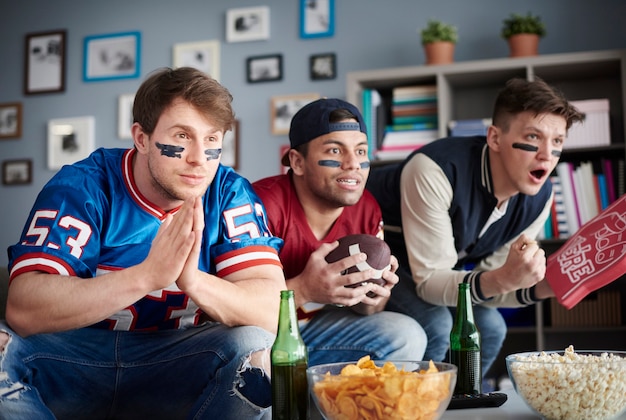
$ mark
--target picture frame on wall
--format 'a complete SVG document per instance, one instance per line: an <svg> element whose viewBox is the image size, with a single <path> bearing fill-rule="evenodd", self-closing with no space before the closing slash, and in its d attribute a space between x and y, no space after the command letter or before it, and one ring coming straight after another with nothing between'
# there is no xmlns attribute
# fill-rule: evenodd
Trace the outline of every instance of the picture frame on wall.
<svg viewBox="0 0 626 420"><path fill-rule="evenodd" d="M91 116L78 117L48 120L48 140L47 144L48 148L48 169L55 170L60 169L63 165L70 164L88 157L91 152L95 150L95 117Z"/></svg>
<svg viewBox="0 0 626 420"><path fill-rule="evenodd" d="M32 183L32 159L19 159L17 160L9 160L3 161L2 170L2 183L5 185L26 185Z"/></svg>
<svg viewBox="0 0 626 420"><path fill-rule="evenodd" d="M133 106L135 94L134 93L130 94L123 94L118 97L118 139L132 139L131 127L133 123Z"/></svg>
<svg viewBox="0 0 626 420"><path fill-rule="evenodd" d="M209 40L205 41L201 41L175 44L173 47L173 68L184 67L192 67L200 70L209 75L214 79L219 81L220 75L220 42L217 40Z"/></svg>
<svg viewBox="0 0 626 420"><path fill-rule="evenodd" d="M239 170L239 128L240 124L239 120L235 120L235 121L231 130L226 132L224 136L222 146L221 163L234 169L235 170Z"/></svg>
<svg viewBox="0 0 626 420"><path fill-rule="evenodd" d="M283 76L283 58L282 54L273 54L268 55L248 57L246 61L246 71L248 83L256 83L282 80Z"/></svg>
<svg viewBox="0 0 626 420"><path fill-rule="evenodd" d="M275 96L271 98L271 130L273 135L281 135L288 134L292 117L300 108L309 103L320 98L319 93L307 93L303 94L299 94L282 96Z"/></svg>
<svg viewBox="0 0 626 420"><path fill-rule="evenodd" d="M46 32L30 33L25 36L25 47L24 84L23 89L25 95L48 93L64 92L65 88L66 68L65 64L66 60L66 29Z"/></svg>
<svg viewBox="0 0 626 420"><path fill-rule="evenodd" d="M83 75L84 81L88 82L119 79L138 78L140 74L140 48L141 36L140 32L135 31L133 32L127 32L96 35L88 36L84 38L84 58Z"/></svg>
<svg viewBox="0 0 626 420"><path fill-rule="evenodd" d="M226 17L226 39L228 43L250 41L265 40L270 38L270 10L268 6L258 6L260 7L236 8L227 10Z"/></svg>
<svg viewBox="0 0 626 420"><path fill-rule="evenodd" d="M311 55L309 60L310 70L310 80L328 80L336 78L336 54L332 53L321 54Z"/></svg>
<svg viewBox="0 0 626 420"><path fill-rule="evenodd" d="M22 135L22 104L17 102L13 103L0 103L0 139L20 138Z"/></svg>
<svg viewBox="0 0 626 420"><path fill-rule="evenodd" d="M309 38L332 37L334 34L335 27L334 4L334 0L300 0L300 34L301 38Z"/></svg>

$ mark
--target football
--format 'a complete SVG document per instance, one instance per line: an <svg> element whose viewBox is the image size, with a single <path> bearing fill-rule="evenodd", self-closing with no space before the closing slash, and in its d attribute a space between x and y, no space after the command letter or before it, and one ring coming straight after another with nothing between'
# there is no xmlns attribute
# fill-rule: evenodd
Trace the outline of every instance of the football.
<svg viewBox="0 0 626 420"><path fill-rule="evenodd" d="M338 247L329 253L326 257L327 262L332 263L349 256L364 252L367 256L367 260L346 270L341 274L347 274L370 269L374 270L375 276L367 281L374 282L380 285L384 285L385 281L382 277L382 273L390 268L391 251L386 242L372 235L366 234L355 234L340 238ZM357 287L362 283L356 283L345 287Z"/></svg>

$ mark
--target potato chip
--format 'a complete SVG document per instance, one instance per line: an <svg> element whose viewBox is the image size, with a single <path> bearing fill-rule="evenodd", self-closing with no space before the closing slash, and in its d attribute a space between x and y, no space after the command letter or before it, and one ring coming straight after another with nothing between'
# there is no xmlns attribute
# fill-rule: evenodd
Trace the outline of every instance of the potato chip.
<svg viewBox="0 0 626 420"><path fill-rule="evenodd" d="M334 420L353 420L408 419L415 420L436 419L441 413L441 403L451 396L451 375L427 374L440 372L431 360L427 369L423 369L418 372L409 372L399 368L392 362L386 362L380 367L367 355L354 364L346 365L338 375L325 374L321 381L314 384L313 391L321 408L328 417Z"/></svg>
<svg viewBox="0 0 626 420"><path fill-rule="evenodd" d="M361 370L362 370L359 366L355 365L348 365L342 369L341 374L342 375L346 376L357 375L361 374Z"/></svg>

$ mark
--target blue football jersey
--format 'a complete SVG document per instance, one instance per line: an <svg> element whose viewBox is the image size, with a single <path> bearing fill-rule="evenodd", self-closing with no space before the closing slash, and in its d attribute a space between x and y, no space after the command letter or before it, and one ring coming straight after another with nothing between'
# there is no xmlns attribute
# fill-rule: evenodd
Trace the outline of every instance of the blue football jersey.
<svg viewBox="0 0 626 420"><path fill-rule="evenodd" d="M21 272L36 271L81 277L86 281L98 275L140 264L147 256L153 240L167 213L147 200L136 187L131 164L136 151L132 149L98 149L84 160L62 168L44 187L38 196L30 213L19 242L9 248L9 267L12 279ZM247 180L228 167L220 165L213 181L202 198L205 216L205 226L199 268L204 271L222 277L241 269L263 264L281 265L277 254L284 242L269 233L264 207ZM169 288L151 293L124 310L93 326L118 330L148 330L181 328L197 324L202 310L173 283ZM175 214L178 208L169 212Z"/></svg>

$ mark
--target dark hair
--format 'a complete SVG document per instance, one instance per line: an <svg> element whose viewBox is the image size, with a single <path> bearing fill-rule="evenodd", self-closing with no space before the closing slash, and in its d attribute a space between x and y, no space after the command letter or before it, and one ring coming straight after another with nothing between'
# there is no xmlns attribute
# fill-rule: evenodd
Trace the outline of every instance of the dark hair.
<svg viewBox="0 0 626 420"><path fill-rule="evenodd" d="M352 119L358 121L358 117L353 114L352 112L347 109L343 108L338 108L340 109L333 110L329 115L329 122L332 123L340 122L348 119Z"/></svg>
<svg viewBox="0 0 626 420"><path fill-rule="evenodd" d="M499 93L495 103L493 115L493 124L499 127L505 131L509 129L510 117L525 111L532 111L535 115L544 114L553 114L561 116L566 120L566 129L569 129L574 122L583 121L584 115L569 103L562 92L538 78L533 81L528 81L521 78L516 78L508 80L506 85Z"/></svg>
<svg viewBox="0 0 626 420"><path fill-rule="evenodd" d="M350 111L341 107L340 109L336 109L332 111L329 115L329 122L332 123L340 122L348 119L352 119L358 121L358 118ZM309 142L300 145L294 148L296 150L300 153L305 157L307 156Z"/></svg>
<svg viewBox="0 0 626 420"><path fill-rule="evenodd" d="M142 83L135 95L133 110L133 121L139 123L146 134L152 134L161 115L166 108L172 104L175 99L180 98L194 106L198 111L206 115L210 121L225 132L231 129L235 118L231 104L233 99L231 94L225 87L202 71L188 67L182 67L178 69L162 68L155 71Z"/></svg>

